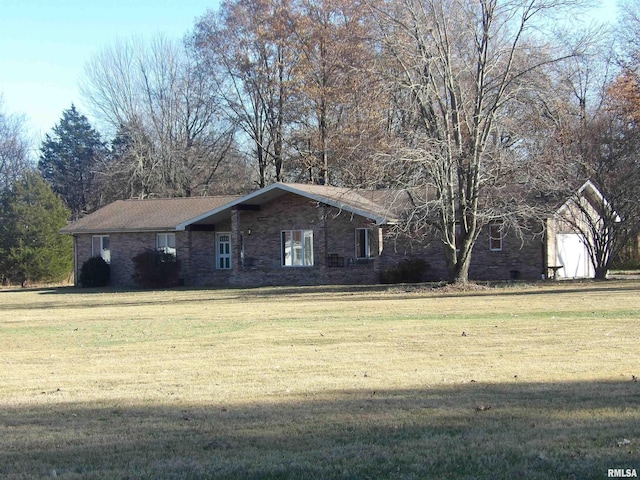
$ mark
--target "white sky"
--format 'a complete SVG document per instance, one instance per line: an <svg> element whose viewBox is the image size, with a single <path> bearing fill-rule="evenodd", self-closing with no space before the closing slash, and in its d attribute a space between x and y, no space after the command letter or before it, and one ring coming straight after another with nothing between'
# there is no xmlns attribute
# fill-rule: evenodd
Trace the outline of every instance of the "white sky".
<svg viewBox="0 0 640 480"><path fill-rule="evenodd" d="M118 38L125 39L134 36L151 36L160 32L175 38L182 38L208 9L217 8L218 0L0 0L0 94L4 99L4 111L8 113L25 114L32 135L38 142L60 119L63 111L73 104L88 117L78 90L78 85L84 66L93 55ZM605 6L593 16L599 20L613 19L615 15L615 0L604 0Z"/></svg>

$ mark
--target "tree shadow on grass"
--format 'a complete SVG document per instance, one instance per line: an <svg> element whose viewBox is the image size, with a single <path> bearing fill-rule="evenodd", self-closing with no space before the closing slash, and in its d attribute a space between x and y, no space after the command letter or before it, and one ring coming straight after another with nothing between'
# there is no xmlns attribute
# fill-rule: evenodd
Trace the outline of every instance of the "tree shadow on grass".
<svg viewBox="0 0 640 480"><path fill-rule="evenodd" d="M103 308L113 306L138 306L168 304L174 305L207 302L229 302L245 298L238 292L231 294L227 291L223 296L219 291L207 290L196 290L202 294L188 298L180 298L181 293L188 292L194 290L181 288L165 290L119 289L87 289L71 287L57 287L53 288L33 289L15 292L34 292L41 295L66 296L74 299L31 302L27 304L2 305L3 310L44 309L83 309L97 307ZM130 294L138 295L135 299L131 298Z"/></svg>
<svg viewBox="0 0 640 480"><path fill-rule="evenodd" d="M4 478L42 478L54 470L58 478L73 479L124 478L157 479L455 479L544 479L555 478L606 479L608 468L640 468L640 382L603 382L483 384L479 383L403 390L322 392L287 398L268 397L253 404L238 403L199 405L165 403L157 406L128 405L124 401L97 405L56 402L56 392L49 392L45 403L3 408L0 414L0 475Z"/></svg>
<svg viewBox="0 0 640 480"><path fill-rule="evenodd" d="M478 291L460 291L439 289L437 284L381 285L336 285L285 287L263 287L250 289L228 288L179 288L166 290L116 289L83 289L75 287L60 287L36 289L29 290L45 295L68 295L72 294L80 296L75 303L66 302L59 304L55 302L46 302L30 305L30 308L72 308L103 307L111 305L126 306L156 305L160 303L175 304L188 304L196 302L229 302L256 299L274 299L282 301L284 297L291 298L310 295L316 295L318 299L332 302L383 301L406 298L436 298L440 297L455 298L468 298L490 296L527 296L593 293L639 292L640 282L632 280L626 281L615 280L610 282L590 282L580 281L570 287L547 283L528 284L519 288L505 289L512 284L488 287ZM140 298L133 300L125 300L121 294L140 294ZM195 291L197 295L181 298L181 294ZM155 296L150 298L144 294L164 293L162 297ZM6 306L6 308L23 309L24 305ZM96 301L90 302L91 297Z"/></svg>

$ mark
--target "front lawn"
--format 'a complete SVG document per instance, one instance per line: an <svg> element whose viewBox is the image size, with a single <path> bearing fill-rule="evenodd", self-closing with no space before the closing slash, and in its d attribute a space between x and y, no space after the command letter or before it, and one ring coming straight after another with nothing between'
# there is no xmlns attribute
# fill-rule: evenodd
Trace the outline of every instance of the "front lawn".
<svg viewBox="0 0 640 480"><path fill-rule="evenodd" d="M270 288L250 290L200 290L87 292L68 288L0 292L0 477L12 479L60 478L65 479L200 479L384 479L494 479L606 479L609 468L640 469L640 337L640 280L614 280L603 282L565 282L471 290L467 292L389 287Z"/></svg>

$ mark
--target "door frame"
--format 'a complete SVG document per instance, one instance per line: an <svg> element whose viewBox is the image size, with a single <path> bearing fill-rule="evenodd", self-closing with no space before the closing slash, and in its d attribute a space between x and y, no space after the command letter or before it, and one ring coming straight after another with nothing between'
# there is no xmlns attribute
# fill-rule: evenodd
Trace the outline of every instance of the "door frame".
<svg viewBox="0 0 640 480"><path fill-rule="evenodd" d="M232 253L232 249L231 232L217 232L215 235L215 260L216 270L228 270L232 269L233 264ZM228 244L228 253L221 253L220 248L221 244ZM228 259L228 266L222 267L220 263L221 259ZM224 237L228 237L228 241L221 242L219 238Z"/></svg>

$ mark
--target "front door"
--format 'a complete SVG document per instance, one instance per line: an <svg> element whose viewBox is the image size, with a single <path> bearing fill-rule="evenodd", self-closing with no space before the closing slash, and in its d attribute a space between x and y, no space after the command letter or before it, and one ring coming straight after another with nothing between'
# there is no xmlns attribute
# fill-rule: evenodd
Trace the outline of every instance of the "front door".
<svg viewBox="0 0 640 480"><path fill-rule="evenodd" d="M231 233L216 233L216 269L231 269Z"/></svg>

